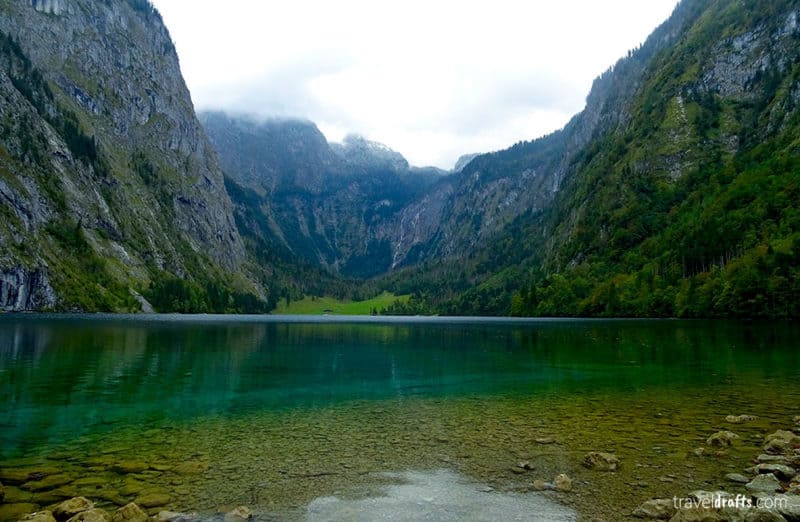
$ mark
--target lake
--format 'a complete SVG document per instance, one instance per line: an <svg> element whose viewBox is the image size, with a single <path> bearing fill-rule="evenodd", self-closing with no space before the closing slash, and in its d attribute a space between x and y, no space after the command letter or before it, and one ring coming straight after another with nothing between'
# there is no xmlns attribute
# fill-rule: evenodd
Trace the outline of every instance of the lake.
<svg viewBox="0 0 800 522"><path fill-rule="evenodd" d="M100 316L0 315L0 481L5 485L6 503L0 506L0 520L80 494L108 507L136 500L151 510L194 511L206 515L247 504L260 519L339 519L344 512L356 518L401 504L378 504L383 497L434 511L447 502L471 513L470 498L482 498L490 517L530 513L532 520L599 516L611 521L625 518L645 499L683 495L695 489L745 491L725 481L724 474L742 471L759 451L766 433L791 426L793 416L800 415L800 329L795 324L712 321L419 319L250 316ZM622 462L619 471L602 473L582 467L583 456L590 451L614 451ZM738 433L742 442L719 454L695 452L711 434L723 428ZM575 483L571 492L531 492L534 479L550 480L565 472ZM755 422L731 426L726 415L758 415Z"/></svg>

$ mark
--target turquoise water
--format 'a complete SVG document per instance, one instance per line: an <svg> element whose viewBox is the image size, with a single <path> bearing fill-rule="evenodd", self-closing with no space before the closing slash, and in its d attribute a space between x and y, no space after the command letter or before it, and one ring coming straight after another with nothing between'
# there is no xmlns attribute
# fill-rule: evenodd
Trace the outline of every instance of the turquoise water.
<svg viewBox="0 0 800 522"><path fill-rule="evenodd" d="M0 320L0 471L33 464L59 467L78 483L89 474L104 473L114 490L103 495L126 502L139 494L118 495L132 472L114 471L114 461L137 458L162 463L134 477L172 495L168 507L208 509L237 500L225 496L217 480L243 488L224 469L244 466L256 453L230 441L264 436L264 458L279 466L335 455L341 469L312 484L284 484L263 509L285 513L320 495L344 488L351 479L345 460L366 471L391 472L415 469L453 468L499 487L513 487L519 477L502 475L514 457L501 454L510 442L485 439L491 422L505 423L505 435L530 441L534 431L568 440L577 429L609 445L616 444L614 418L592 416L604 408L633 430L645 432L664 419L651 416L652 408L670 411L676 424L682 414L707 417L674 427L689 450L728 414L753 413L763 419L753 430L766 430L797 413L800 370L797 324L688 321L366 319L191 316L93 316L1 315ZM550 451L551 464L576 470L569 459L589 443L585 440L573 448L567 442ZM32 496L19 484L18 500L43 506L52 497ZM169 468L188 461L202 461L200 473L185 474ZM357 445L374 444L375 453L360 456ZM336 437L305 437L304 430L323 431ZM72 481L62 493L84 492ZM582 508L579 492L565 500ZM223 460L214 449L231 445ZM436 431L437 442L418 430ZM467 458L458 457L475 443ZM113 455L98 465L97 457Z"/></svg>

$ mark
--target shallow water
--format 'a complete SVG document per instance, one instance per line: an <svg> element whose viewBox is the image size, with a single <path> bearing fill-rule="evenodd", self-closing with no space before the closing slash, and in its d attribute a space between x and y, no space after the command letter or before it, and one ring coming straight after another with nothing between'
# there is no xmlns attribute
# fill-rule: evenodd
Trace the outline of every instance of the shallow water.
<svg viewBox="0 0 800 522"><path fill-rule="evenodd" d="M333 318L34 316L0 316L0 481L6 485L6 502L46 505L77 493L110 505L161 495L153 509L192 510L209 513L246 503L262 518L304 518L322 505L345 509L386 508L377 500L420 487L413 477L444 475L443 484L469 483L492 488L503 501L564 503L584 517L623 518L644 499L684 494L692 489L731 488L721 477L746 467L767 431L787 427L800 408L798 327L788 324L682 321L591 321L377 320L340 321ZM732 429L743 441L724 456L694 456L693 450L718 429ZM617 452L623 462L619 473L597 473L580 466L584 454L593 450ZM533 479L549 480L564 472L576 481L572 493L528 493ZM48 475L56 486L20 484L19 471ZM758 414L758 422L733 426L724 421L726 414ZM511 469L526 460L534 470ZM0 518L13 518L6 503ZM336 505L332 497L354 502ZM396 483L406 477L409 490Z"/></svg>

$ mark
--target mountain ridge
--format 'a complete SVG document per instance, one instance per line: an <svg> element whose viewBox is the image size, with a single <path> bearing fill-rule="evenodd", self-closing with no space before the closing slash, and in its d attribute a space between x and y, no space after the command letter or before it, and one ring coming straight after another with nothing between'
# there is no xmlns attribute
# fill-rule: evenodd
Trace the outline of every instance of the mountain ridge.
<svg viewBox="0 0 800 522"><path fill-rule="evenodd" d="M0 244L0 309L141 310L153 305L159 311L266 311L281 297L294 298L305 294L368 295L385 290L415 295L394 312L504 315L677 316L796 317L800 312L800 241L797 186L800 86L800 11L790 0L746 2L683 0L647 40L595 80L583 110L557 132L495 152L462 156L451 171L411 166L399 153L359 136L348 136L341 144L329 143L313 122L286 119L263 121L217 113L195 114L169 34L156 10L146 0L0 0L0 115Z"/></svg>

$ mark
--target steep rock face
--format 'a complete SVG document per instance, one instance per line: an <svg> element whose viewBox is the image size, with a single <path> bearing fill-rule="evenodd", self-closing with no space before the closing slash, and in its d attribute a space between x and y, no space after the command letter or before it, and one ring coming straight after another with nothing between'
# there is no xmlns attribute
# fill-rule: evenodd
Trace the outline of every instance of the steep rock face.
<svg viewBox="0 0 800 522"><path fill-rule="evenodd" d="M150 4L142 0L0 0L0 31L4 39L0 71L0 197L3 213L11 218L0 226L0 241L8 247L0 268L33 272L44 268L55 289L65 307L85 308L79 296L109 294L109 288L117 285L116 296L93 299L90 308L135 308L124 287L144 287L152 274L164 270L186 277L213 270L238 271L246 258L217 161L196 118L168 32ZM87 271L86 256L103 266ZM91 272L103 273L102 282L89 277Z"/></svg>
<svg viewBox="0 0 800 522"><path fill-rule="evenodd" d="M55 293L50 285L46 272L42 270L35 270L31 272L24 269L17 269L0 271L0 311L7 311L45 310L54 307L57 301Z"/></svg>
<svg viewBox="0 0 800 522"><path fill-rule="evenodd" d="M445 174L437 169L413 169L399 153L382 145L352 135L341 144L329 145L320 131L310 122L279 120L260 122L218 113L203 113L201 119L219 155L225 171L230 178L229 189L237 205L240 227L247 236L257 236L308 262L345 275L367 277L389 270L391 263L390 242L378 235L382 226L409 201Z"/></svg>

